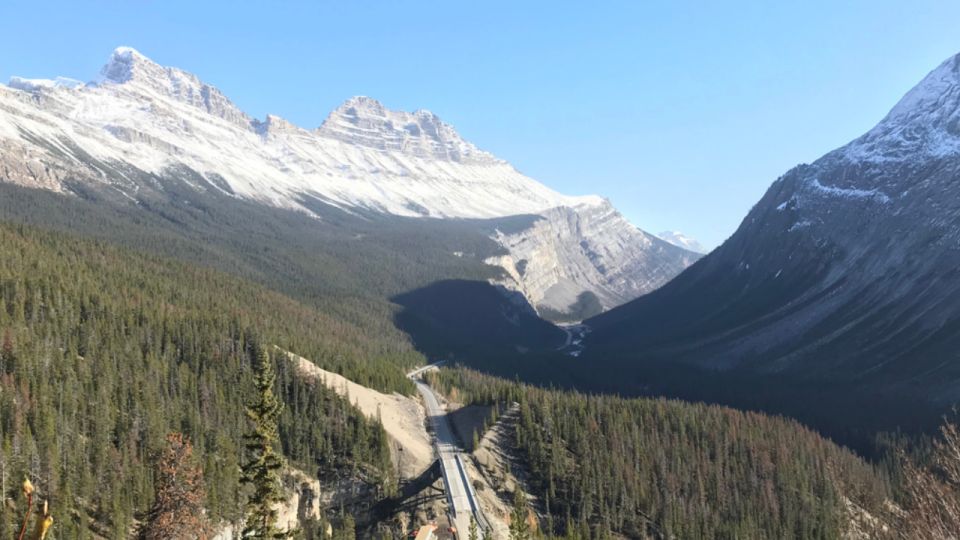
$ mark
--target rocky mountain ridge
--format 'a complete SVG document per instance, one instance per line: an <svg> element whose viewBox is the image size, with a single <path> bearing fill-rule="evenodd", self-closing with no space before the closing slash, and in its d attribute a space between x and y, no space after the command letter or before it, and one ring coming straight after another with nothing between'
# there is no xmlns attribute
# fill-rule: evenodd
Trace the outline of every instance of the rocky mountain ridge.
<svg viewBox="0 0 960 540"><path fill-rule="evenodd" d="M535 304L562 309L571 296L595 293L606 309L659 286L697 257L681 249L665 246L624 219L602 197L572 197L563 195L524 175L505 162L465 141L453 128L428 111L393 112L371 98L355 96L336 109L318 129L304 129L272 114L261 121L250 117L213 86L180 69L161 66L130 47L115 49L96 82L86 83L15 78L8 86L0 86L0 180L70 194L77 184L115 191L134 201L145 188L141 173L163 177L188 171L197 191L212 190L274 206L310 213L315 201L351 211L447 219L477 219L521 215L540 216L534 221L557 235L536 249L509 251L521 242L524 231L497 233L509 254L501 263L525 266L528 271L509 274L502 282L520 291L537 291L528 298ZM580 225L572 228L560 223L572 214ZM563 267L562 261L578 261Z"/></svg>

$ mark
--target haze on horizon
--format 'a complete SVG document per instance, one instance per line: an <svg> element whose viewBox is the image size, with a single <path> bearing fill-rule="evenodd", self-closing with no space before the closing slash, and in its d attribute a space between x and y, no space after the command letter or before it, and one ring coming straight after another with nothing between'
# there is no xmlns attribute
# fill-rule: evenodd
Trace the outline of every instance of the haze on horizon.
<svg viewBox="0 0 960 540"><path fill-rule="evenodd" d="M770 183L795 164L811 161L871 128L910 87L960 47L953 24L960 16L960 4L927 0L908 6L894 1L834 3L819 1L793 7L757 1L710 7L693 1L641 6L630 3L608 3L593 9L542 3L488 3L481 9L437 3L336 5L296 2L260 7L212 1L199 6L178 2L151 3L101 2L89 5L53 1L45 11L18 0L0 9L0 81L12 76L93 78L115 46L132 45L159 62L191 71L213 84L254 117L277 114L307 128L319 125L330 111L351 95L367 94L398 110L431 109L469 140L514 164L521 171L566 194L595 193L609 198L633 222L647 231L680 230L712 248L729 236Z"/></svg>

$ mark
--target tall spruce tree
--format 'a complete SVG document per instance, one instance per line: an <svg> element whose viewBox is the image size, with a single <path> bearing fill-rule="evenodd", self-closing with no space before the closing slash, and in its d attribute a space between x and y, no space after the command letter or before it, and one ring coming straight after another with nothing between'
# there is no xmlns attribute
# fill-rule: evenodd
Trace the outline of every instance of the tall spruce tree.
<svg viewBox="0 0 960 540"><path fill-rule="evenodd" d="M529 540L531 536L530 526L528 522L529 515L528 510L526 496L518 484L515 489L514 494L513 508L510 515L511 521L509 527L511 540Z"/></svg>
<svg viewBox="0 0 960 540"><path fill-rule="evenodd" d="M242 483L251 485L253 490L246 505L245 520L242 537L253 539L271 539L288 538L289 534L277 527L278 512L276 507L283 499L280 472L284 464L283 459L276 449L279 439L278 422L282 409L282 404L274 393L275 376L272 361L257 341L253 340L250 347L254 372L255 400L247 406L247 413L253 429L244 437L247 459L242 468Z"/></svg>

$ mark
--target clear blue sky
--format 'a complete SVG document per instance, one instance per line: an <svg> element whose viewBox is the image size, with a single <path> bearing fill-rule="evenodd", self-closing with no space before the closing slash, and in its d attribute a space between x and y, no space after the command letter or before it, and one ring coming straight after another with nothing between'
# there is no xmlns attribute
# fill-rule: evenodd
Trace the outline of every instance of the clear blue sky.
<svg viewBox="0 0 960 540"><path fill-rule="evenodd" d="M57 1L7 1L0 8L0 76L93 78L116 45L131 45L161 63L188 69L218 87L254 117L275 113L306 127L318 126L333 107L354 94L372 95L394 109L429 108L454 125L466 138L506 159L527 174L567 194L597 193L609 197L634 223L648 230L679 229L714 247L729 235L770 183L794 164L810 161L866 131L914 84L944 59L960 51L960 1L904 0L701 2L679 1L588 2L316 1L307 2Z"/></svg>

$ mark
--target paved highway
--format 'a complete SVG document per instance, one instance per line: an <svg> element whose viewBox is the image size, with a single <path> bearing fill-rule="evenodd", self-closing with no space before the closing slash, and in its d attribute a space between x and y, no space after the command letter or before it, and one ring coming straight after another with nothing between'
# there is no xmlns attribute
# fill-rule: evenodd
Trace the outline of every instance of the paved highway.
<svg viewBox="0 0 960 540"><path fill-rule="evenodd" d="M420 375L429 369L436 369L437 363L411 372L409 376L415 383L424 400L427 415L433 428L435 449L442 468L445 487L454 526L460 539L466 539L472 515L480 527L485 522L474 492L467 475L463 456L454 436L452 428L445 412L440 405L438 397L432 388L420 379Z"/></svg>

